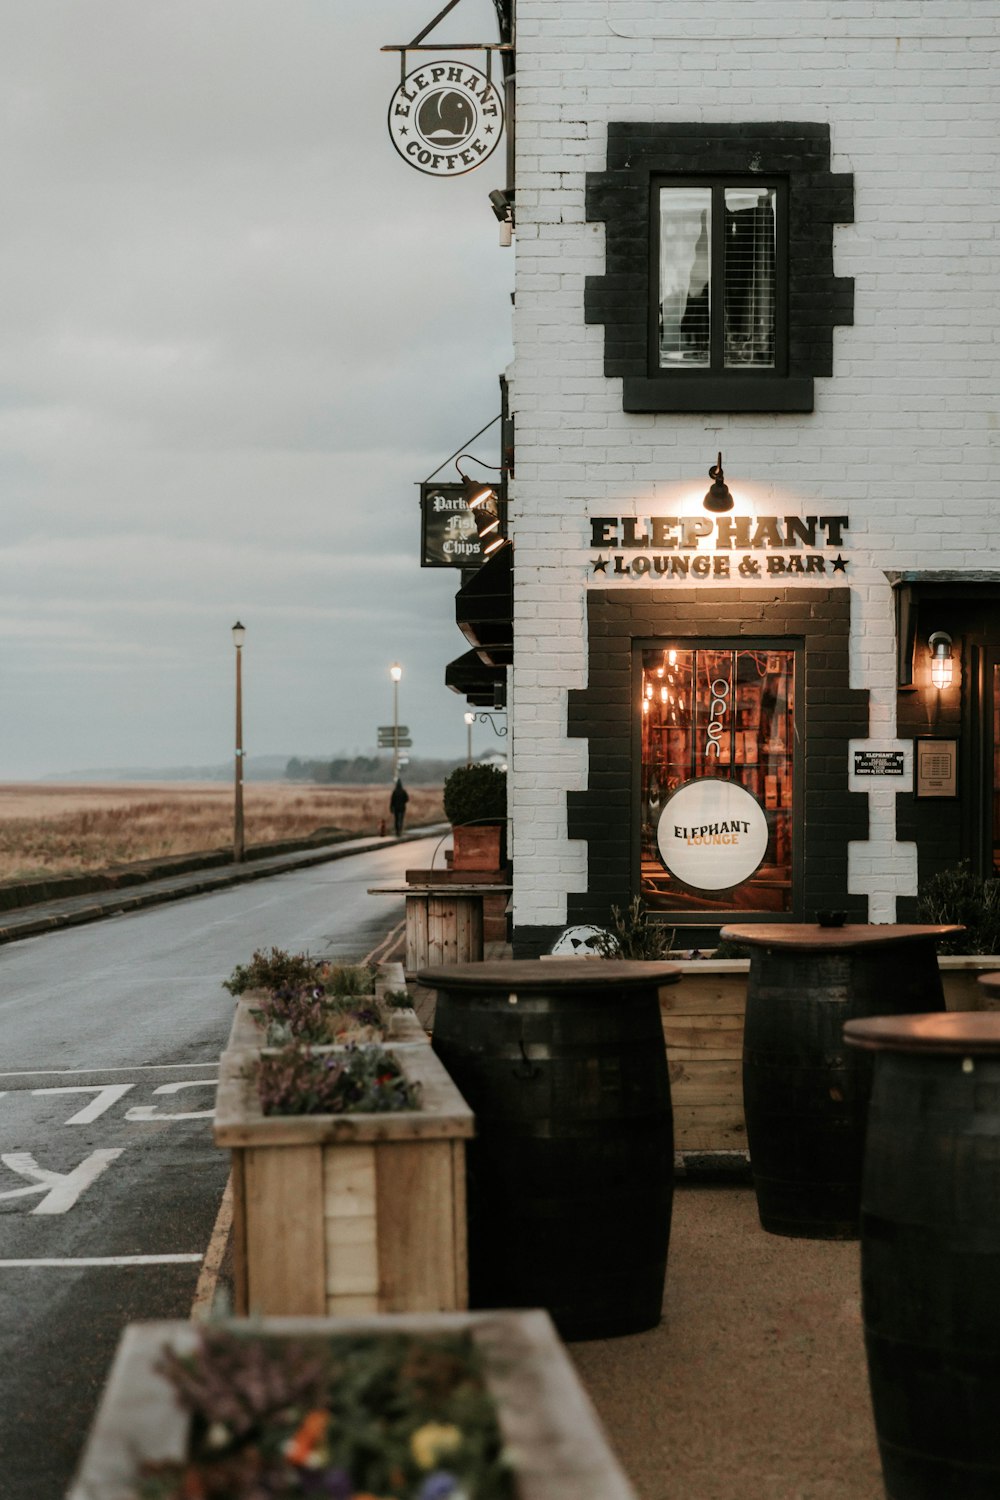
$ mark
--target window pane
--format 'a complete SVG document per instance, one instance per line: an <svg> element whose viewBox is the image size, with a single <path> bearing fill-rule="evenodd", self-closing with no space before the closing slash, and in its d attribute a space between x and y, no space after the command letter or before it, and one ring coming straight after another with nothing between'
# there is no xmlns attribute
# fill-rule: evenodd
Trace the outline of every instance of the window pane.
<svg viewBox="0 0 1000 1500"><path fill-rule="evenodd" d="M708 367L709 363L710 299L711 188L664 188L660 190L660 222L659 355L661 367L680 366Z"/></svg>
<svg viewBox="0 0 1000 1500"><path fill-rule="evenodd" d="M792 801L794 733L794 652L790 650L711 648L680 649L667 646L642 651L641 895L651 910L732 912L755 911L790 912L792 905ZM664 866L657 843L658 824L669 795L687 783L702 777L718 777L736 782L755 797L764 810L768 829L767 847L762 864L744 884L724 892L699 892L679 883Z"/></svg>
<svg viewBox="0 0 1000 1500"><path fill-rule="evenodd" d="M775 189L725 188L725 267L724 271L725 367L774 367L775 340Z"/></svg>

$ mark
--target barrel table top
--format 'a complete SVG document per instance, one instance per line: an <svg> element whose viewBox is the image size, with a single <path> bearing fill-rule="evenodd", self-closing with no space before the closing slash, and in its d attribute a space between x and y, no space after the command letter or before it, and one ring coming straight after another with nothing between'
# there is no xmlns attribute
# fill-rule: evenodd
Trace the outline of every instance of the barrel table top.
<svg viewBox="0 0 1000 1500"><path fill-rule="evenodd" d="M1000 1054L1000 1012L947 1012L855 1019L844 1024L844 1038L850 1045L874 1051L932 1052L967 1055L971 1053Z"/></svg>
<svg viewBox="0 0 1000 1500"><path fill-rule="evenodd" d="M459 963L419 970L416 977L419 983L431 988L476 991L501 989L515 992L575 993L613 987L617 989L635 989L677 982L682 974L677 964L642 961L589 958L546 959L533 959Z"/></svg>
<svg viewBox="0 0 1000 1500"><path fill-rule="evenodd" d="M814 923L761 923L728 925L721 928L721 938L753 946L807 951L812 950L839 951L925 939L936 940L949 934L961 932L965 928L955 924L848 924L838 927L829 927Z"/></svg>
<svg viewBox="0 0 1000 1500"><path fill-rule="evenodd" d="M990 997L1000 997L1000 972L995 971L978 976L977 982Z"/></svg>

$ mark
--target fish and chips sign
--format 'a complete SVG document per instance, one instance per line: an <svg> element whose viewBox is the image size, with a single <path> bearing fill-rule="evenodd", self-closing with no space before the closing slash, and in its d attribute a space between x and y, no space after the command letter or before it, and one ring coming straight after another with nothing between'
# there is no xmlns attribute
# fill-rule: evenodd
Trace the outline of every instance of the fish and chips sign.
<svg viewBox="0 0 1000 1500"><path fill-rule="evenodd" d="M490 77L472 65L443 60L427 64L405 76L393 95L388 111L388 128L393 145L405 161L416 170L439 177L456 177L481 165L495 150L501 138L504 120L502 96Z"/></svg>

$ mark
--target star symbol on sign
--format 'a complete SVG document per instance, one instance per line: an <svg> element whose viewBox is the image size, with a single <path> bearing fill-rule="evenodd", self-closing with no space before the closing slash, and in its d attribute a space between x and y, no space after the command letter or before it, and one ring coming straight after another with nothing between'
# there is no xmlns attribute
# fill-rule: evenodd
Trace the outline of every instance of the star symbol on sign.
<svg viewBox="0 0 1000 1500"><path fill-rule="evenodd" d="M844 572L846 575L847 561L838 553L837 557L832 560L832 570L835 572Z"/></svg>
<svg viewBox="0 0 1000 1500"><path fill-rule="evenodd" d="M488 124L484 126L484 133L488 135L493 133L493 127Z"/></svg>
<svg viewBox="0 0 1000 1500"><path fill-rule="evenodd" d="M606 572L609 560L605 560L603 556L599 556L593 563L594 573L600 572L602 573Z"/></svg>

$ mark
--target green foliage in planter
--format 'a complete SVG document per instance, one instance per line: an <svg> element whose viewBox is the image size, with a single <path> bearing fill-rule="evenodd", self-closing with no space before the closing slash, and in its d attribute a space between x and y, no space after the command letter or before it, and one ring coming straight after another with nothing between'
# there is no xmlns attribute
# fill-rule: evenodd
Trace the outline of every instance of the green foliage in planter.
<svg viewBox="0 0 1000 1500"><path fill-rule="evenodd" d="M369 965L336 965L302 953L292 954L273 946L268 952L256 950L247 965L237 965L229 979L222 983L232 995L240 995L249 990L261 989L276 993L297 991L306 987L320 986L329 994L337 996L356 996L373 993L375 970Z"/></svg>
<svg viewBox="0 0 1000 1500"><path fill-rule="evenodd" d="M374 989L376 971L369 965L330 965L322 964L320 968L320 979L327 994L339 997L347 997L367 995L372 993Z"/></svg>
<svg viewBox="0 0 1000 1500"><path fill-rule="evenodd" d="M255 1077L264 1115L294 1115L398 1112L420 1108L420 1086L408 1081L395 1057L377 1045L348 1046L338 1053L314 1053L310 1047L293 1043L270 1055L265 1054L251 1063L249 1072Z"/></svg>
<svg viewBox="0 0 1000 1500"><path fill-rule="evenodd" d="M514 1490L492 1399L485 1384L481 1356L468 1334L421 1336L401 1334L339 1336L285 1341L210 1325L200 1332L198 1348L187 1356L165 1348L159 1365L191 1419L189 1452L184 1462L144 1465L138 1500L290 1500L310 1496L339 1500L365 1495L387 1500L513 1500Z"/></svg>
<svg viewBox="0 0 1000 1500"><path fill-rule="evenodd" d="M391 1009L413 1009L413 998L405 988L399 990L386 990L382 998L384 1004Z"/></svg>
<svg viewBox="0 0 1000 1500"><path fill-rule="evenodd" d="M229 979L223 982L223 986L233 995L239 995L250 989L277 989L287 986L296 987L315 982L319 966L318 961L305 954L291 954L273 946L268 953L257 949L247 965L237 965Z"/></svg>
<svg viewBox="0 0 1000 1500"><path fill-rule="evenodd" d="M474 825L505 822L507 813L506 773L493 765L476 764L457 768L444 780L443 801L445 816L452 825Z"/></svg>
<svg viewBox="0 0 1000 1500"><path fill-rule="evenodd" d="M960 954L995 954L1000 952L1000 880L993 878L984 879L973 872L967 859L957 865L945 869L921 884L918 891L918 916L921 921L932 923L960 923L966 928L966 932L941 939L939 946L940 952Z"/></svg>
<svg viewBox="0 0 1000 1500"><path fill-rule="evenodd" d="M676 929L669 929L663 924L651 921L640 897L636 895L624 912L618 905L612 905L607 933L594 941L594 946L603 958L667 961L672 955Z"/></svg>
<svg viewBox="0 0 1000 1500"><path fill-rule="evenodd" d="M267 1046L282 1046L294 1040L305 1043L332 1044L344 1039L372 1041L382 1039L385 1031L385 1017L380 1007L371 996L328 996L320 986L307 989L270 992L250 1013L265 1028Z"/></svg>

